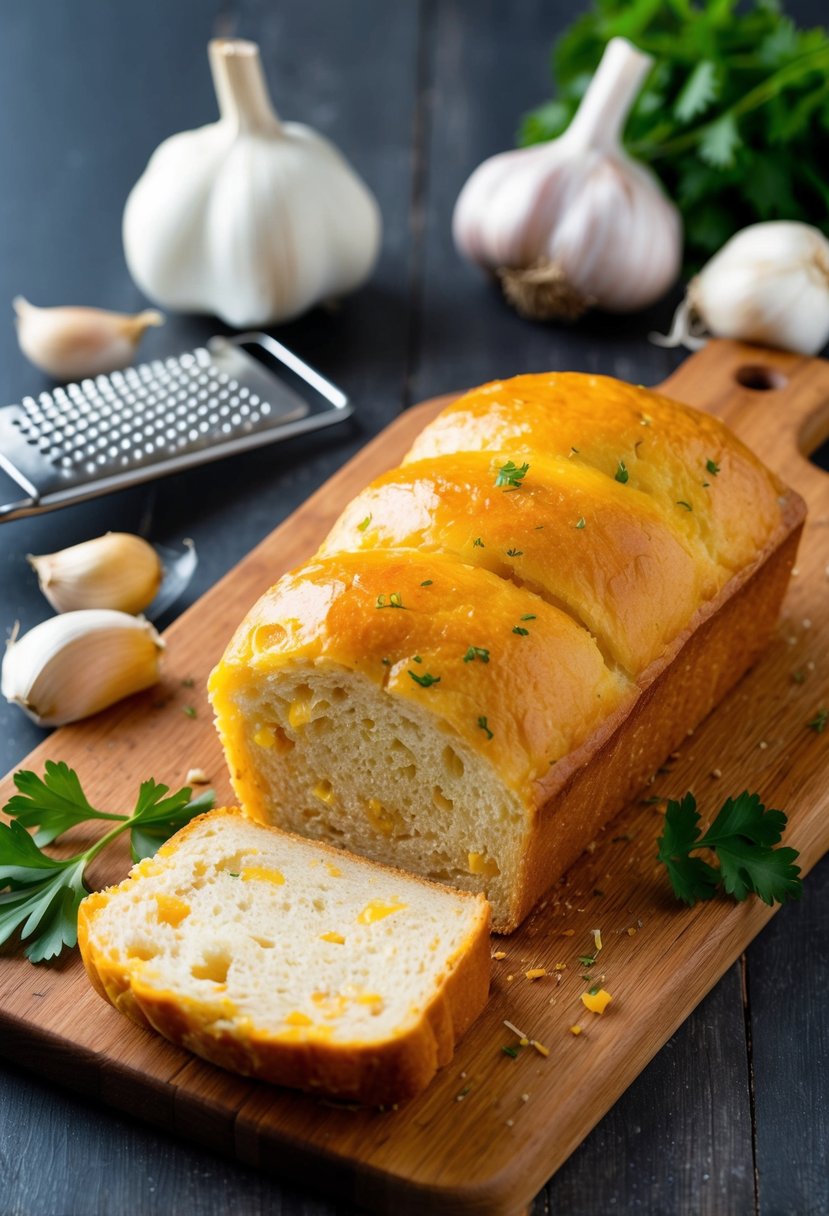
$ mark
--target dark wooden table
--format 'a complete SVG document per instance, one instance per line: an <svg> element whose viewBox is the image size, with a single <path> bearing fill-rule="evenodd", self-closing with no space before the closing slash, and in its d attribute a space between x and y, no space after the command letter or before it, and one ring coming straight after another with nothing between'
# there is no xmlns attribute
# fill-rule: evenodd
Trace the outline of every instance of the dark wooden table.
<svg viewBox="0 0 829 1216"><path fill-rule="evenodd" d="M127 275L119 236L123 201L156 144L173 132L212 120L215 111L204 46L216 32L258 40L276 104L283 116L308 122L336 141L377 194L386 224L381 262L369 286L334 312L320 310L279 330L279 337L345 388L356 404L354 423L62 511L0 527L1 628L30 627L49 614L24 555L51 551L111 529L133 530L168 545L193 536L199 552L199 570L179 610L207 588L400 410L429 395L524 371L572 367L654 384L668 374L681 356L649 345L646 334L667 324L675 298L636 318L591 318L575 329L546 327L519 320L453 250L448 220L466 174L485 156L511 145L520 113L549 94L548 48L574 7L563 0L402 0L304 0L303 4L245 0L146 0L139 4L70 0L63 4L9 6L4 10L0 55L0 302L22 292L37 304L82 303L132 311L144 303ZM783 910L538 1197L533 1213L790 1213L802 1216L829 1212L829 1028L826 1017L828 860L811 873L801 903ZM304 1194L57 1090L4 1063L0 1069L0 1212L5 1216L143 1213L347 1213L352 1207ZM4 403L49 385L18 353L9 308L0 336L0 398ZM178 317L145 341L150 358L191 348L219 328L208 319ZM43 733L5 703L0 708L0 763L5 771L23 757ZM823 14L821 0L789 0L799 21L816 23Z"/></svg>

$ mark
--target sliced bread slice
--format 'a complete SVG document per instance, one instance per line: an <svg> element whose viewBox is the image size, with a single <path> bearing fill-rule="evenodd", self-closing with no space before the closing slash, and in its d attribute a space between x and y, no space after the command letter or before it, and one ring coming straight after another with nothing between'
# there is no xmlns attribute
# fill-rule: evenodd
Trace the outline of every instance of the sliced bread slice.
<svg viewBox="0 0 829 1216"><path fill-rule="evenodd" d="M129 1018L220 1066L264 1080L372 1104L388 1103L415 1096L452 1057L455 1044L486 1003L490 972L489 907L483 897L464 894L252 822L235 809L221 809L198 818L168 841L154 858L140 862L119 886L88 896L79 911L79 944L90 979L98 992Z"/></svg>

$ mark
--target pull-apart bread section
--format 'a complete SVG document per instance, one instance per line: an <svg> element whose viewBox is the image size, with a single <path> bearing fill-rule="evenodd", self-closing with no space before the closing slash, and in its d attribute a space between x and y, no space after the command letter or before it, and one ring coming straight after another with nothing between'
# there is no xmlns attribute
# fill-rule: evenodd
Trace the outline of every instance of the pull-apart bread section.
<svg viewBox="0 0 829 1216"><path fill-rule="evenodd" d="M120 886L89 896L79 908L79 945L94 987L121 1012L218 1065L265 1080L371 1103L385 1103L412 1097L450 1060L456 1042L486 1003L490 969L489 910L484 898L461 894L252 822L234 810L222 810L200 817L165 844L155 858L140 862Z"/></svg>
<svg viewBox="0 0 829 1216"><path fill-rule="evenodd" d="M211 678L211 694L236 791L249 814L469 890L487 892L498 931L514 929L541 893L757 656L774 623L794 556L804 506L718 420L644 390L602 377L549 373L484 385L446 408L421 434L402 466L380 477L347 507L312 562L281 579L250 612Z"/></svg>

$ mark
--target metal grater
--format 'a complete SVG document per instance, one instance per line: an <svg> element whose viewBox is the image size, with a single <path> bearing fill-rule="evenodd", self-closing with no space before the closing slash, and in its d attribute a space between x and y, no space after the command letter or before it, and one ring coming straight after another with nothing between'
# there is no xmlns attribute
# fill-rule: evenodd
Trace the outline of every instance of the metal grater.
<svg viewBox="0 0 829 1216"><path fill-rule="evenodd" d="M174 358L158 360L53 390L0 409L0 467L24 490L27 498L0 505L0 522L53 509L343 420L353 412L346 395L278 342L264 333L246 333L233 338L215 337L204 347ZM301 396L274 372L274 367L288 370L313 392Z"/></svg>

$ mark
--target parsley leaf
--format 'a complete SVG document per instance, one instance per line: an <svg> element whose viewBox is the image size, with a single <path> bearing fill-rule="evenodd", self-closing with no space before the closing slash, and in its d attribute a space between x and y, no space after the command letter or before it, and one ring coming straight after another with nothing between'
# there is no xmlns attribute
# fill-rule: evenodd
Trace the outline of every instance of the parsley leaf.
<svg viewBox="0 0 829 1216"><path fill-rule="evenodd" d="M629 473L623 460L619 460L617 469L614 476L616 481L622 484L626 484L629 479Z"/></svg>
<svg viewBox="0 0 829 1216"><path fill-rule="evenodd" d="M495 483L495 487L504 487L507 489L516 489L521 488L523 480L529 470L529 464L525 463L519 467L510 459L506 464L500 467Z"/></svg>
<svg viewBox="0 0 829 1216"><path fill-rule="evenodd" d="M133 861L153 853L168 837L196 815L211 808L215 799L211 790L192 800L189 787L168 797L169 789L150 780L142 784L132 815L113 814L94 809L84 794L77 774L64 763L47 761L43 778L25 770L14 775L18 793L2 808L11 818L10 824L0 823L0 945L8 941L16 932L25 943L25 955L33 962L42 962L77 944L77 909L88 892L84 879L86 867L114 838L129 828ZM85 850L67 859L54 859L43 852L39 846L53 841L69 828L92 819L115 821L115 826ZM36 826L40 829L34 837L25 829Z"/></svg>
<svg viewBox="0 0 829 1216"><path fill-rule="evenodd" d="M807 727L819 734L823 733L829 720L829 711L825 708L820 708L817 712L814 718L807 723ZM803 673L795 673L795 680L798 674L801 674L801 680L797 682L802 682L802 674Z"/></svg>
<svg viewBox="0 0 829 1216"><path fill-rule="evenodd" d="M477 726L487 734L488 740L490 740L495 736L489 727L486 716L480 716L477 720Z"/></svg>
<svg viewBox="0 0 829 1216"><path fill-rule="evenodd" d="M745 791L735 799L728 798L705 835L700 833L700 818L693 795L688 792L680 802L669 800L662 835L659 840L658 858L666 865L674 893L689 905L712 897L721 883L728 894L740 902L753 893L769 905L799 898L802 886L798 868L794 863L798 855L794 849L778 846L788 819L782 811L765 808L758 795ZM689 853L702 848L713 850L719 862L719 870Z"/></svg>
<svg viewBox="0 0 829 1216"><path fill-rule="evenodd" d="M467 663L477 659L484 663L488 663L490 658L489 651L484 648L470 646L463 657L463 661Z"/></svg>
<svg viewBox="0 0 829 1216"><path fill-rule="evenodd" d="M94 809L85 797L76 773L64 763L46 760L44 777L38 777L34 772L22 770L15 773L13 780L19 792L10 799L3 810L26 828L40 826L33 840L37 846L51 843L72 827L91 819L116 819L120 817Z"/></svg>
<svg viewBox="0 0 829 1216"><path fill-rule="evenodd" d="M428 672L420 675L409 669L408 673L415 683L424 688L428 688L440 682L441 677L435 677Z"/></svg>
<svg viewBox="0 0 829 1216"><path fill-rule="evenodd" d="M715 476L718 475L721 470L719 465L714 460L710 458L706 460L706 471L710 474Z"/></svg>
<svg viewBox="0 0 829 1216"><path fill-rule="evenodd" d="M401 593L397 592L393 592L387 597L382 594L377 596L375 607L378 609L389 608L404 609Z"/></svg>

